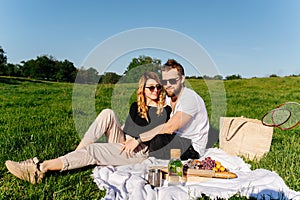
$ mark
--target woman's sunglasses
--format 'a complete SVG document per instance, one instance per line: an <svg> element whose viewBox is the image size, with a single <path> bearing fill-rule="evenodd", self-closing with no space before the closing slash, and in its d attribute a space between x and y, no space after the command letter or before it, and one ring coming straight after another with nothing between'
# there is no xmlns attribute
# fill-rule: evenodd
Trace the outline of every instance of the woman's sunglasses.
<svg viewBox="0 0 300 200"><path fill-rule="evenodd" d="M176 77L178 78L169 79L161 80L161 82L163 85L167 85L167 81L168 82L172 85L178 84L177 83L177 81L180 80L180 77Z"/></svg>
<svg viewBox="0 0 300 200"><path fill-rule="evenodd" d="M149 92L154 92L156 87L157 91L160 91L162 88L162 86L158 84L159 85L154 86L144 87L147 88L151 91Z"/></svg>

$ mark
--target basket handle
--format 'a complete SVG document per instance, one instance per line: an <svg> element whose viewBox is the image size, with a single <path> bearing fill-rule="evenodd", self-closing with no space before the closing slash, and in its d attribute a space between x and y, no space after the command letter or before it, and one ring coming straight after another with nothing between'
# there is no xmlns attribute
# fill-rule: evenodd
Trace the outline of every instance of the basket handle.
<svg viewBox="0 0 300 200"><path fill-rule="evenodd" d="M229 130L230 130L233 123L234 119L231 119L228 129L226 135L226 139L225 137L226 141L230 141L237 133L242 127L243 126L249 121L246 121L246 120L242 123L234 130L232 135L229 137Z"/></svg>

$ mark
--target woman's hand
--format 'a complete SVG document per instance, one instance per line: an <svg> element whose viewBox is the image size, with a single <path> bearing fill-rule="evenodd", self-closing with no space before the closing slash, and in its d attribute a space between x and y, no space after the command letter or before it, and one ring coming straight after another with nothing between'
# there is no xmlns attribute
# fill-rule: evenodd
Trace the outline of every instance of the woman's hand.
<svg viewBox="0 0 300 200"><path fill-rule="evenodd" d="M124 150L126 153L127 157L130 157L128 156L132 157L132 155L135 149L139 144L139 143L136 139L132 138L122 143L124 145L121 148L120 155Z"/></svg>

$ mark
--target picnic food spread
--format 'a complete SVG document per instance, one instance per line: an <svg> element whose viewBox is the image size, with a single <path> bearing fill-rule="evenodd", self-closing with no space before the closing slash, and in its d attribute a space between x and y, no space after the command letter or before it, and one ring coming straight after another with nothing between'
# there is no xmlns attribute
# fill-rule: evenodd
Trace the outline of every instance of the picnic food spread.
<svg viewBox="0 0 300 200"><path fill-rule="evenodd" d="M205 160L192 159L187 161L183 164L183 168L182 179L186 179L187 182L199 182L207 180L207 178L217 178L228 179L237 178L237 176L235 173L231 172L222 165L221 162L217 161L214 160L209 157L207 157L203 159ZM163 178L167 180L169 179L168 176L169 176L168 171L168 167L162 167L161 165L160 169L163 173Z"/></svg>
<svg viewBox="0 0 300 200"><path fill-rule="evenodd" d="M188 176L198 176L203 177L222 178L235 178L238 176L234 173L230 172L218 161L211 159L211 157L207 157L203 160L189 160L184 164L183 169L184 173Z"/></svg>

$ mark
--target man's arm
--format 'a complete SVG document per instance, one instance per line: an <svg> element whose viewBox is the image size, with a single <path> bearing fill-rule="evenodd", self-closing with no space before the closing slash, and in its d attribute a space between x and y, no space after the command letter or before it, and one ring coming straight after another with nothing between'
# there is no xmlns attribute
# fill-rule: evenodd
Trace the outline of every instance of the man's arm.
<svg viewBox="0 0 300 200"><path fill-rule="evenodd" d="M142 142L144 142L149 141L157 135L160 134L171 134L186 124L192 117L192 116L180 111L181 112L176 112L166 123L158 126L150 130L139 135L141 143ZM132 139L125 142L124 142L120 152L121 153L124 151L130 156L136 147L139 145L139 141L132 138Z"/></svg>
<svg viewBox="0 0 300 200"><path fill-rule="evenodd" d="M152 139L154 137L159 134L171 134L183 126L190 120L192 116L180 111L178 112L177 112L164 124L160 125L153 129L144 133L140 134L140 138L142 142L148 141Z"/></svg>

